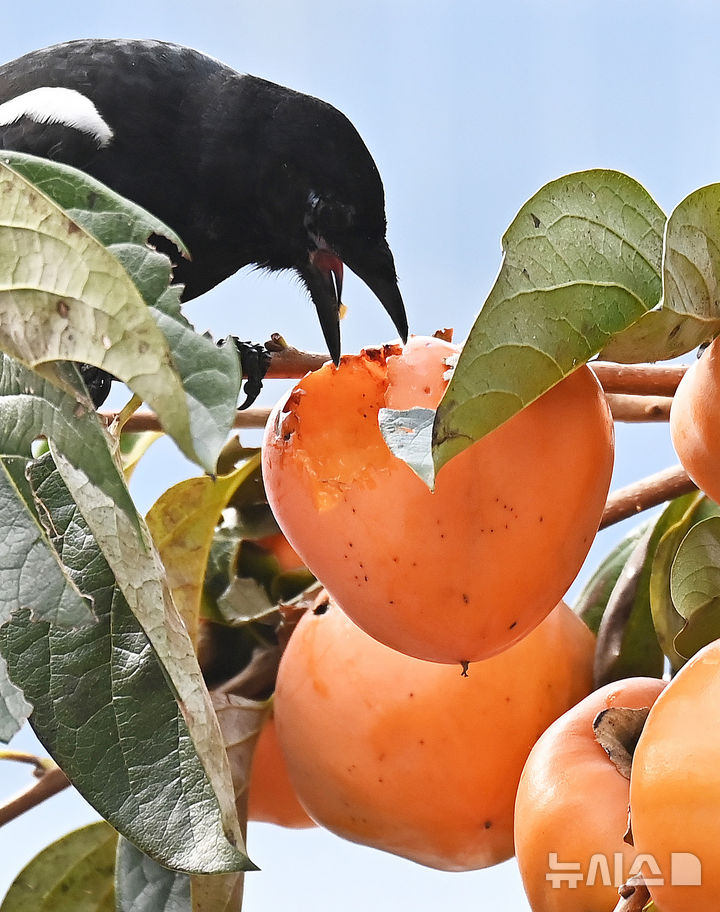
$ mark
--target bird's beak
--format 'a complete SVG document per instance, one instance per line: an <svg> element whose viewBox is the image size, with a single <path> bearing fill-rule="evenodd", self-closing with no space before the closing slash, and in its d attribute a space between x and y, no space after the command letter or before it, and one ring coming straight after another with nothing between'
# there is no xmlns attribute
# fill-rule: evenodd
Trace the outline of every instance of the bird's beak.
<svg viewBox="0 0 720 912"><path fill-rule="evenodd" d="M339 257L329 248L318 248L310 254L308 265L299 271L307 287L316 310L327 347L331 357L336 366L339 364L341 349L339 318L343 278L343 264Z"/></svg>
<svg viewBox="0 0 720 912"><path fill-rule="evenodd" d="M334 363L338 365L341 352L339 317L342 290L343 262L373 291L390 317L403 342L407 342L408 324L404 305L398 286L392 254L384 239L374 244L365 244L349 247L345 243L340 253L326 246L319 247L310 254L308 265L299 271L308 289L316 309L328 350Z"/></svg>
<svg viewBox="0 0 720 912"><path fill-rule="evenodd" d="M359 246L355 249L346 249L345 244L340 254L345 263L374 293L390 317L403 343L407 342L408 332L408 323L404 304L398 286L393 257L387 242L383 239L375 244Z"/></svg>

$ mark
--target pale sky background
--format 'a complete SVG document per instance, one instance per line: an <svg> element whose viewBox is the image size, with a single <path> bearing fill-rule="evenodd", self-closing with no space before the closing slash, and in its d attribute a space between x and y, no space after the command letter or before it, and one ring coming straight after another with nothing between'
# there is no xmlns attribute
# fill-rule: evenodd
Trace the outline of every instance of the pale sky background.
<svg viewBox="0 0 720 912"><path fill-rule="evenodd" d="M121 3L34 1L7 11L0 34L0 61L58 41L90 36L159 38L193 46L237 68L324 98L348 114L372 151L385 183L389 232L413 333L426 333L452 325L459 341L466 335L491 286L500 263L500 237L518 209L541 185L567 172L593 167L618 168L642 182L667 213L694 188L720 180L720 121L718 117L720 4L697 0L525 2L512 0L497 3L408 0L367 0L326 4L301 0L202 3L125 0ZM306 912L450 908L528 910L514 863L471 874L444 874L344 842L322 831L285 832L269 826L251 825L248 850L262 871L247 877L245 912L281 909ZM277 330L298 347L321 351L322 339L312 305L292 278L245 272L185 308L198 329L261 341ZM23 865L47 843L94 816L75 794L67 792L0 831L0 897ZM666 426L619 427L615 487L675 462ZM344 297L351 310L343 325L344 351L389 339L393 328L378 302L349 274ZM132 483L137 502L144 512L167 485L195 473L168 442L154 446ZM26 770L0 765L0 801L27 781ZM602 534L579 578L579 584L621 533L619 526ZM263 401L271 403L288 385L269 384ZM34 749L29 733L22 733L14 746Z"/></svg>

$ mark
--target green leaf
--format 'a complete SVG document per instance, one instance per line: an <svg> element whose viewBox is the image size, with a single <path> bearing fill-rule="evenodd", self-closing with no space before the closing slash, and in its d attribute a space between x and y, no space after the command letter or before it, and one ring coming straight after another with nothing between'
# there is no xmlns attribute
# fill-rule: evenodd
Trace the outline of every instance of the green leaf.
<svg viewBox="0 0 720 912"><path fill-rule="evenodd" d="M662 677L664 667L664 657L653 628L649 589L654 548L653 526L648 526L635 544L614 586L600 624L595 655L594 681L596 687L615 681L634 676Z"/></svg>
<svg viewBox="0 0 720 912"><path fill-rule="evenodd" d="M694 191L680 203L669 217L666 228L663 268L663 302L661 307L645 315L603 351L602 356L612 360L654 361L680 356L720 333L720 184L713 184Z"/></svg>
<svg viewBox="0 0 720 912"><path fill-rule="evenodd" d="M0 912L116 912L113 882L117 836L116 832L105 822L98 822L74 831L47 847L28 864L14 881L0 908Z"/></svg>
<svg viewBox="0 0 720 912"><path fill-rule="evenodd" d="M677 652L685 658L690 658L704 646L720 637L720 516L713 516L693 525L687 533L679 546L673 562L670 577L671 596L678 613L686 623L676 636L674 643Z"/></svg>
<svg viewBox="0 0 720 912"><path fill-rule="evenodd" d="M597 634L601 620L611 594L633 549L648 527L648 523L643 523L629 532L611 551L602 562L585 585L573 607L574 612L582 619L593 633Z"/></svg>
<svg viewBox="0 0 720 912"><path fill-rule="evenodd" d="M452 457L495 428L604 348L613 337L628 327L659 302L661 291L661 263L664 214L640 184L623 174L605 169L570 174L545 186L523 206L503 238L504 259L498 278L474 325L437 412L433 434L433 456L436 472Z"/></svg>
<svg viewBox="0 0 720 912"><path fill-rule="evenodd" d="M668 658L673 671L678 671L688 657L677 652L675 640L685 624L684 618L679 614L673 601L670 582L672 565L681 542L693 525L713 515L717 515L720 508L700 492L692 492L670 502L657 521L655 535L657 541L653 561L650 586L651 607L655 629L663 651Z"/></svg>
<svg viewBox="0 0 720 912"><path fill-rule="evenodd" d="M675 313L695 318L703 323L699 328L701 342L720 332L720 184L714 184L697 190L684 199L675 209L668 220L663 268L665 285L664 306Z"/></svg>
<svg viewBox="0 0 720 912"><path fill-rule="evenodd" d="M241 381L238 357L232 348L218 348L210 339L195 332L179 310L179 286L168 287L172 267L168 258L145 245L151 233L164 235L179 245L177 238L155 218L75 169L15 153L3 153L0 174L4 218L0 226L0 289L0 316L4 330L0 335L3 350L32 368L46 370L47 361L70 360L97 365L122 380L155 410L165 430L188 457L211 472L232 424ZM71 218L57 206L70 208Z"/></svg>
<svg viewBox="0 0 720 912"><path fill-rule="evenodd" d="M9 620L13 612L21 606L30 610L33 619L51 621L61 626L76 626L91 623L95 620L89 603L66 572L60 557L50 542L30 500L31 495L24 478L20 481L18 469L25 471L32 461L11 457L0 458L0 515L4 518L0 533L0 626Z"/></svg>
<svg viewBox="0 0 720 912"><path fill-rule="evenodd" d="M433 491L435 480L435 470L432 459L432 431L435 418L435 410L415 407L407 410L395 410L381 407L378 414L380 430L392 454L407 463L414 473Z"/></svg>
<svg viewBox="0 0 720 912"><path fill-rule="evenodd" d="M30 480L38 500L42 502L54 532L52 539L78 589L93 597L98 622L91 627L69 630L41 622L31 622L28 611L16 611L0 632L0 652L5 656L11 681L22 688L34 707L31 720L35 733L80 792L118 830L163 864L179 869L207 873L239 870L251 866L241 849L243 841L235 813L230 773L217 720L203 685L186 633L185 661L177 660L178 643L168 647L163 631L175 624L167 604L156 598L150 638L140 627L81 513L47 455L31 467ZM175 686L190 705L183 716L176 700ZM160 642L165 648L162 665L154 641ZM208 706L207 714L200 719L200 706ZM127 528L117 533L130 539Z"/></svg>
<svg viewBox="0 0 720 912"><path fill-rule="evenodd" d="M49 438L66 459L77 466L83 466L92 483L102 488L114 502L133 522L137 523L137 514L125 482L112 455L112 442L87 397L84 404L76 400L75 396L82 397L84 388L76 368L70 364L59 365L57 371L64 379L64 385L74 389L74 395L69 394L7 356L0 354L0 456L18 456L24 458L31 456L33 442L39 437Z"/></svg>
<svg viewBox="0 0 720 912"><path fill-rule="evenodd" d="M130 842L121 838L118 843L115 874L116 912L192 912L190 889L190 878L187 874L167 869L151 859Z"/></svg>
<svg viewBox="0 0 720 912"><path fill-rule="evenodd" d="M4 657L0 654L0 742L7 743L20 729L32 711L32 705L28 703L20 689L13 684L9 677Z"/></svg>

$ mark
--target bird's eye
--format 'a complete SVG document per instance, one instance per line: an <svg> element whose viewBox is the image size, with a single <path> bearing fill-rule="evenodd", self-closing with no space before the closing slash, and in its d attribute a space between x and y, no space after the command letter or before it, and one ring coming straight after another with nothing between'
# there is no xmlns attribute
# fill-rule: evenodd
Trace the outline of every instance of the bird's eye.
<svg viewBox="0 0 720 912"><path fill-rule="evenodd" d="M305 227L313 233L321 233L330 231L347 229L352 225L355 217L355 207L327 197L322 197L312 191L308 197L308 207L305 217Z"/></svg>

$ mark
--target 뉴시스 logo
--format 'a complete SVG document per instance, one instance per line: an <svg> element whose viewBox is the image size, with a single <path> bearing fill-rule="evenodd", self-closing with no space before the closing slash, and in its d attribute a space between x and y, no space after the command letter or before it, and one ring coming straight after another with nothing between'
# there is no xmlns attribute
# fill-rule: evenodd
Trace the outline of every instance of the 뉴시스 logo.
<svg viewBox="0 0 720 912"><path fill-rule="evenodd" d="M694 854L683 852L671 853L669 878L667 877L654 857L649 854L638 854L627 871L623 854L618 852L610 856L600 853L592 854L585 871L580 862L569 862L559 861L557 853L551 852L548 856L548 872L545 876L554 890L562 887L575 888L583 882L588 886L599 884L618 888L635 876L642 875L646 886L659 886L668 882L673 886L699 886L701 882L701 862Z"/></svg>

